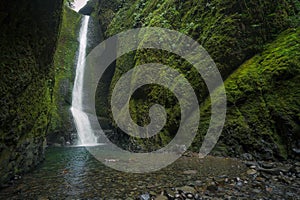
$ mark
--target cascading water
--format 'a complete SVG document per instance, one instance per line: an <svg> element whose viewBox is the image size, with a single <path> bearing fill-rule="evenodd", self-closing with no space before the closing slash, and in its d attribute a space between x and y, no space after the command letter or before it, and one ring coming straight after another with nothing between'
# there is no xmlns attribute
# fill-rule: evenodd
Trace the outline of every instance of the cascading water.
<svg viewBox="0 0 300 200"><path fill-rule="evenodd" d="M91 126L88 116L84 111L84 106L82 101L84 93L83 88L83 84L85 64L86 51L87 41L87 34L88 28L89 16L84 16L82 22L79 38L80 38L79 54L77 62L76 70L76 74L74 84L72 96L72 104L71 111L74 118L79 138L79 145L89 146L93 145L97 145L97 138L94 134L94 132Z"/></svg>

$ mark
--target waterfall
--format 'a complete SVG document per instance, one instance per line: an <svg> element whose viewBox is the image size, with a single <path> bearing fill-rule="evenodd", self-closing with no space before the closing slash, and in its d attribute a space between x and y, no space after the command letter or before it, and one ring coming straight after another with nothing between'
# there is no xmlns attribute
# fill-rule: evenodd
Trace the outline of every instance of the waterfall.
<svg viewBox="0 0 300 200"><path fill-rule="evenodd" d="M76 73L73 90L72 95L72 104L71 111L75 121L75 123L79 138L79 145L89 146L97 144L97 138L94 134L94 132L91 126L87 113L84 112L84 106L82 101L84 93L83 88L83 84L85 64L86 51L87 41L87 34L88 28L89 16L84 16L82 22L82 26L81 24L79 39L80 43L79 48L79 53L76 68Z"/></svg>

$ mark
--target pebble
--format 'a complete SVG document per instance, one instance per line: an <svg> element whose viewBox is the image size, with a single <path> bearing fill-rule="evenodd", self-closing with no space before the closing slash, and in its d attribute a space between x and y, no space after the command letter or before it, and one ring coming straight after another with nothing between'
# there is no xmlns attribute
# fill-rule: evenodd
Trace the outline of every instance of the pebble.
<svg viewBox="0 0 300 200"><path fill-rule="evenodd" d="M168 198L166 196L160 195L156 197L155 200L168 200Z"/></svg>
<svg viewBox="0 0 300 200"><path fill-rule="evenodd" d="M196 190L192 187L188 186L185 186L177 188L178 192L180 190L186 192L194 193L195 191Z"/></svg>
<svg viewBox="0 0 300 200"><path fill-rule="evenodd" d="M197 170L187 170L182 173L188 175L193 174L197 174Z"/></svg>
<svg viewBox="0 0 300 200"><path fill-rule="evenodd" d="M144 194L143 193L140 197L140 200L150 200L150 194L148 193Z"/></svg>
<svg viewBox="0 0 300 200"><path fill-rule="evenodd" d="M276 164L275 163L271 163L261 162L261 166L266 169L271 169L276 167Z"/></svg>
<svg viewBox="0 0 300 200"><path fill-rule="evenodd" d="M194 198L194 195L192 193L188 193L187 192L186 197L190 199Z"/></svg>
<svg viewBox="0 0 300 200"><path fill-rule="evenodd" d="M207 190L212 191L210 192L214 192L218 190L218 186L213 182L208 186L207 185Z"/></svg>
<svg viewBox="0 0 300 200"><path fill-rule="evenodd" d="M253 175L257 173L258 172L254 169L251 169L247 170L247 172L248 175Z"/></svg>
<svg viewBox="0 0 300 200"><path fill-rule="evenodd" d="M240 187L244 185L243 184L242 182L237 182L236 185Z"/></svg>
<svg viewBox="0 0 300 200"><path fill-rule="evenodd" d="M262 191L258 189L256 189L251 190L255 193L260 193Z"/></svg>

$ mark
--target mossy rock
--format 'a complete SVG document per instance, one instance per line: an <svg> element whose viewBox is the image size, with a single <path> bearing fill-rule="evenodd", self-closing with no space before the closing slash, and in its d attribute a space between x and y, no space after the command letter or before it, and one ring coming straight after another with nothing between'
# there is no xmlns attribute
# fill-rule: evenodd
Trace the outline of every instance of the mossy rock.
<svg viewBox="0 0 300 200"><path fill-rule="evenodd" d="M50 122L50 110L52 106L53 83L54 77L53 58L56 46L63 3L59 0L31 1L22 0L18 1L2 1L0 4L0 10L6 12L1 14L0 53L1 66L0 71L1 76L0 83L0 170L1 177L0 180L0 187L16 174L23 173L33 168L43 160L44 146L43 146L48 126Z"/></svg>
<svg viewBox="0 0 300 200"><path fill-rule="evenodd" d="M284 32L273 42L267 45L262 53L254 57L246 62L231 75L228 78L225 82L225 86L227 95L228 107L226 121L221 138L215 150L219 152L221 146L226 146L223 153L232 156L237 156L247 152L252 154L259 159L279 159L296 158L297 156L293 149L299 149L300 135L299 129L300 121L299 115L300 111L300 87L299 83L300 79L300 28L296 29L290 29ZM201 127L208 127L210 117L210 102L206 101L202 109ZM194 143L194 150L198 149L201 143L201 137L206 134L206 129L202 128Z"/></svg>
<svg viewBox="0 0 300 200"><path fill-rule="evenodd" d="M149 26L167 28L176 30L189 36L200 43L205 48L216 63L221 75L225 79L241 65L256 54L261 53L264 49L265 44L275 39L279 33L293 26L297 26L298 22L295 16L299 16L299 7L295 0L265 1L212 0L208 2L204 0L183 1L179 0L156 0L152 1L138 0L132 0L127 3L122 3L118 12L111 12L109 19L109 24L105 24L105 38L132 28L145 27ZM139 50L123 56L116 61L115 66L115 71L110 88L110 96L115 84L124 73L135 66L146 63L153 62L159 62L179 70L189 81L195 90L200 103L204 101L208 95L207 89L205 84L190 64L174 55L167 52L151 50ZM144 125L148 123L148 114L149 106L154 102L158 101L163 105L172 105L168 110L169 117L166 126L167 128L158 135L149 145L145 147L151 149L154 143L164 147L176 133L178 114L178 107L174 96L161 87L154 86L150 88L146 87L139 91L141 95L136 96L143 96L143 101L136 97L132 97L131 117L138 123ZM127 134L118 134L119 141L123 141L122 137L126 138L131 141L135 142L136 140L132 138L129 139ZM108 18L105 13L99 13L99 18L103 19ZM144 146L142 141L138 139L137 144ZM109 108L104 108L109 114ZM112 115L110 117L113 123ZM107 102L111 102L109 98Z"/></svg>

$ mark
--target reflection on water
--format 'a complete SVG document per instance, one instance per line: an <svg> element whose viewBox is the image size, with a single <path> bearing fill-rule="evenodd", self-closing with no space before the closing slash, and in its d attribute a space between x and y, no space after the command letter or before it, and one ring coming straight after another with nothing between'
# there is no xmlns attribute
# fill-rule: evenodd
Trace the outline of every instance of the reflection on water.
<svg viewBox="0 0 300 200"><path fill-rule="evenodd" d="M48 148L46 152L46 160L40 167L29 174L25 175L22 179L17 181L10 187L0 190L0 199L83 199L123 199L129 197L135 197L148 191L160 192L163 188L167 188L185 185L197 181L210 177L225 174L229 176L233 176L240 172L245 170L239 162L229 159L209 157L203 160L198 159L194 157L183 157L168 167L156 172L143 174L135 174L120 172L107 167L96 159L83 147L69 147L67 148ZM187 170L197 170L197 174L189 174L183 173ZM111 162L110 158L107 158L107 162Z"/></svg>

